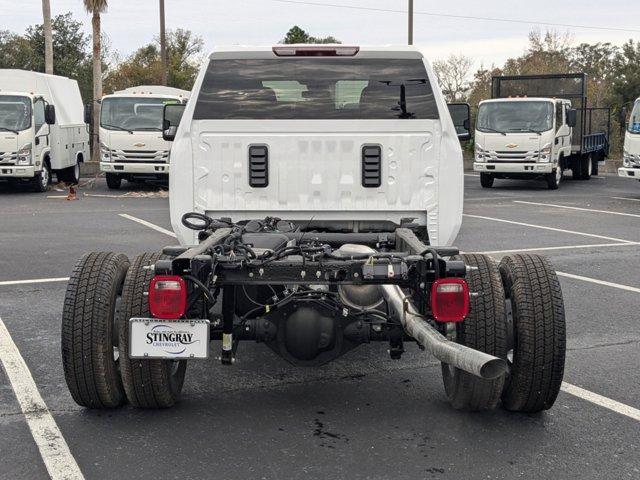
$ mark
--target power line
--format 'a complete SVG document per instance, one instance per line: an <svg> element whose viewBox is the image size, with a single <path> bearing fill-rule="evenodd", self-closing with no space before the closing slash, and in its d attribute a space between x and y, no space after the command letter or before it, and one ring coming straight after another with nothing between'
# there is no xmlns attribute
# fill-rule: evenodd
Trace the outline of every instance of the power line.
<svg viewBox="0 0 640 480"><path fill-rule="evenodd" d="M434 17L484 21L511 23L534 25L540 25L557 27L574 28L608 31L614 31L634 33L640 33L640 29L632 29L612 27L582 25L535 21L489 17L435 13L420 11L415 11L414 14ZM298 0L270 0L275 2L292 4L318 6L356 10L362 10L389 13L399 13L406 14L407 10L387 9L383 8L333 4Z"/></svg>

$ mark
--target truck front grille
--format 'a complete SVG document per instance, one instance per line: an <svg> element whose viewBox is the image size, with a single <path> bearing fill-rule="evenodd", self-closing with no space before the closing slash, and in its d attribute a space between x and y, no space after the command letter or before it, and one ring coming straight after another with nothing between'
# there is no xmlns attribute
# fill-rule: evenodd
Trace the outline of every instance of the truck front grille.
<svg viewBox="0 0 640 480"><path fill-rule="evenodd" d="M168 163L169 151L132 150L111 150L112 161L118 163L136 163L140 162L155 163Z"/></svg>
<svg viewBox="0 0 640 480"><path fill-rule="evenodd" d="M489 153L487 161L490 163L499 163L503 162L520 163L527 163L536 162L538 158L539 152L537 151L494 151Z"/></svg>
<svg viewBox="0 0 640 480"><path fill-rule="evenodd" d="M5 165L15 165L17 161L17 152L0 152L0 164Z"/></svg>

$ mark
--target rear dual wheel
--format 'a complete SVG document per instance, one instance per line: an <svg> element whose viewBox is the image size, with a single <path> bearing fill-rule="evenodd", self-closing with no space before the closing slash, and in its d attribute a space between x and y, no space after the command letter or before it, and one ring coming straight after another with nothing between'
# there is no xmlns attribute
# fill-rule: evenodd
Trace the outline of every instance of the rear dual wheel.
<svg viewBox="0 0 640 480"><path fill-rule="evenodd" d="M536 412L552 407L559 392L563 376L565 356L565 321L562 294L556 275L546 258L536 255L522 255L504 256L498 267L488 256L468 254L460 256L472 269L466 278L472 293L469 315L462 323L452 324L455 330L449 332L449 337L464 345L507 360L510 370L507 376L492 380L485 380L444 364L442 368L446 394L454 408L466 410L485 410L495 408L501 401L504 408L511 411Z"/></svg>
<svg viewBox="0 0 640 480"><path fill-rule="evenodd" d="M110 252L93 252L82 257L75 266L67 286L62 319L62 355L65 377L71 395L78 405L98 409L119 407L128 401L134 406L146 408L159 408L173 406L179 397L185 377L186 361L129 359L129 318L150 318L146 293L154 270L145 267L151 266L164 256L158 253L149 253L138 256L130 266L128 258L124 255Z"/></svg>

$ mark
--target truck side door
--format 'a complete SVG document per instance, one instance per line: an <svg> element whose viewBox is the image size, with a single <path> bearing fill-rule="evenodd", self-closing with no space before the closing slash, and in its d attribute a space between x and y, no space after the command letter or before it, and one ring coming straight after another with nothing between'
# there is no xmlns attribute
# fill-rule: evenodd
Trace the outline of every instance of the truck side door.
<svg viewBox="0 0 640 480"><path fill-rule="evenodd" d="M36 164L42 161L42 152L49 147L50 140L49 137L49 127L46 123L45 118L45 102L43 98L38 98L34 100L34 139L33 150L34 160Z"/></svg>
<svg viewBox="0 0 640 480"><path fill-rule="evenodd" d="M555 104L556 114L556 131L554 151L558 153L562 151L567 147L570 147L571 141L571 130L566 121L566 112L567 104L559 99Z"/></svg>

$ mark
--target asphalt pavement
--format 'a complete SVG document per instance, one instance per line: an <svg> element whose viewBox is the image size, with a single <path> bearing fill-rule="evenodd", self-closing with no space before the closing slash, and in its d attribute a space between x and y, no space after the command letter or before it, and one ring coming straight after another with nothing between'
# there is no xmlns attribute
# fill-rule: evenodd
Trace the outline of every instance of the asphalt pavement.
<svg viewBox="0 0 640 480"><path fill-rule="evenodd" d="M67 278L77 259L86 251L117 251L132 256L175 243L173 238L134 220L140 219L170 231L168 198L155 188L125 184L120 193L108 190L102 180L79 192L79 201L65 201L66 193L53 190L39 195L0 184L0 316L71 453L65 461L75 461L86 479L201 478L246 479L636 479L640 478L640 312L640 183L612 176L593 177L590 181L564 181L558 191L548 191L544 183L498 180L492 189L481 189L478 176L467 174L463 225L456 243L463 251L489 252L497 259L513 250L547 254L560 276L567 317L568 352L563 389L553 409L529 416L507 412L466 413L453 410L446 401L438 363L412 345L400 361L389 360L384 344L364 345L325 367L310 369L292 367L263 345L241 342L236 365L223 368L214 358L189 363L181 403L169 410L147 411L127 407L106 411L89 411L74 404L65 384L60 353L60 319ZM37 479L49 477L41 449L34 440L31 412L24 414L6 368L0 368L0 479Z"/></svg>

